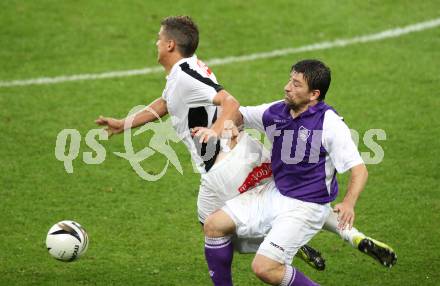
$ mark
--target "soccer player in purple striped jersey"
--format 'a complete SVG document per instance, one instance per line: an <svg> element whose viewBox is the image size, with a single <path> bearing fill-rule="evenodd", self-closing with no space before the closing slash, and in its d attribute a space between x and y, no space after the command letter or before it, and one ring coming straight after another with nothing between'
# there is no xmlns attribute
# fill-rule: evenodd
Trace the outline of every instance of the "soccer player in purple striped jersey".
<svg viewBox="0 0 440 286"><path fill-rule="evenodd" d="M351 138L349 129L333 108L329 106L323 101L330 84L330 69L318 60L304 60L292 66L289 82L285 85L285 101L254 107L240 108L245 126L264 131L272 142L271 164L274 180L253 191L249 191L228 201L222 209L209 216L205 223L205 235L208 242L207 260L211 276L230 277L230 268L227 267L232 254L229 245L232 233L242 237L268 233L259 248L252 264L252 269L261 280L272 285L317 285L312 280L290 265L300 246L308 242L322 227L333 211L338 214L338 228L353 230L355 204L367 181L367 170ZM342 202L337 204L331 209L330 204L338 194L336 171L341 173L351 171L347 191ZM396 257L392 249L376 241L377 249L383 250L391 258L390 265L394 264ZM213 279L215 285L232 285L232 280L227 283L219 284ZM375 242L359 235L363 240Z"/></svg>

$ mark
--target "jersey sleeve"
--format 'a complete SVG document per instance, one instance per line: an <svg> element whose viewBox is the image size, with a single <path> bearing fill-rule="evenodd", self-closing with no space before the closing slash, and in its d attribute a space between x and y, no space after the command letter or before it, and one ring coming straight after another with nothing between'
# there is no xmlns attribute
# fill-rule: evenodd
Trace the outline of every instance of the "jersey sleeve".
<svg viewBox="0 0 440 286"><path fill-rule="evenodd" d="M356 146L351 137L350 131L348 127L344 122L341 117L337 115L333 110L327 110L324 116L322 142L324 147L328 153L331 161L338 173L343 173L355 166L364 163L358 151Z"/></svg>
<svg viewBox="0 0 440 286"><path fill-rule="evenodd" d="M211 79L206 77L201 76L199 73L195 72L192 74L187 72L181 74L177 80L178 81L177 86L179 86L179 92L189 108L194 107L213 105L213 100L216 95L223 87Z"/></svg>
<svg viewBox="0 0 440 286"><path fill-rule="evenodd" d="M243 117L243 121L245 129L246 128L250 128L255 129L261 132L265 132L265 130L263 122L263 115L266 109L269 108L272 103L261 104L263 105L253 106L240 106L239 110Z"/></svg>
<svg viewBox="0 0 440 286"><path fill-rule="evenodd" d="M161 98L166 101L168 100L168 95L170 87L170 82L169 84L168 79L165 86L165 87L162 92Z"/></svg>

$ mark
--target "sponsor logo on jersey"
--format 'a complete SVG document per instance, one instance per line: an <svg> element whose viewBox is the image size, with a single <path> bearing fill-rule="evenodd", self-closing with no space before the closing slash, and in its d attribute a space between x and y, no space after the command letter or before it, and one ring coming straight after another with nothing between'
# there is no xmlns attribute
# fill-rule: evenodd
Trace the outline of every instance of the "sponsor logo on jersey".
<svg viewBox="0 0 440 286"><path fill-rule="evenodd" d="M284 119L274 119L274 122L277 123L285 123L288 121Z"/></svg>
<svg viewBox="0 0 440 286"><path fill-rule="evenodd" d="M212 72L208 66L202 61L198 59L197 61L197 65L204 70L207 76L211 76Z"/></svg>

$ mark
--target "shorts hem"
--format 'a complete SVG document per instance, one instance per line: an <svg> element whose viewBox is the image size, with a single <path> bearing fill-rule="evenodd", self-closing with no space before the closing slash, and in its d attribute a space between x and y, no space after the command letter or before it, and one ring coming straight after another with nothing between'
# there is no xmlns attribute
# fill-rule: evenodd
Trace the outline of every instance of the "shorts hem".
<svg viewBox="0 0 440 286"><path fill-rule="evenodd" d="M261 255L262 255L281 264L286 264L285 258L284 260L277 257L272 253L269 251L264 249L260 249L255 253Z"/></svg>
<svg viewBox="0 0 440 286"><path fill-rule="evenodd" d="M223 211L231 218L235 225L236 229L236 234L238 238L239 219L238 221L238 219L234 214L230 208L229 209L228 205L224 205L221 209Z"/></svg>

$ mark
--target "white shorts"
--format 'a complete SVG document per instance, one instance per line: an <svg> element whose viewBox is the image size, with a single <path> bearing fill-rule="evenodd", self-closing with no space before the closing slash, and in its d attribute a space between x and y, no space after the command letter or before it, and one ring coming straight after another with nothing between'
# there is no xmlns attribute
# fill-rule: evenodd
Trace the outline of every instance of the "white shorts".
<svg viewBox="0 0 440 286"><path fill-rule="evenodd" d="M282 195L276 188L273 181L266 184L260 188L254 189L226 202L226 205L222 208L232 219L236 225L236 230L238 238L260 237L265 235L265 239L258 249L257 253L265 256L283 264L291 264L292 260L299 248L308 242L322 227L331 210L329 203L324 205L302 201Z"/></svg>
<svg viewBox="0 0 440 286"><path fill-rule="evenodd" d="M219 198L218 194L214 191L203 185L200 185L199 190L197 202L198 220L203 224L208 216L217 210L222 208L225 204L225 200Z"/></svg>
<svg viewBox="0 0 440 286"><path fill-rule="evenodd" d="M231 151L224 153L222 159L216 162L211 169L206 173L201 175L201 181L197 203L199 220L203 223L208 215L224 206L225 202L237 196L256 185L265 183L266 181L273 180L267 166L260 166L269 164L270 154L258 140L254 139L245 133L242 133L237 144Z"/></svg>
<svg viewBox="0 0 440 286"><path fill-rule="evenodd" d="M219 199L216 193L211 191L208 189L201 186L199 190L197 205L199 222L203 224L208 216L217 210L221 209L225 205L224 200ZM264 239L264 236L247 238L240 238L234 235L233 239L233 243L234 249L240 253L256 253L260 245Z"/></svg>

